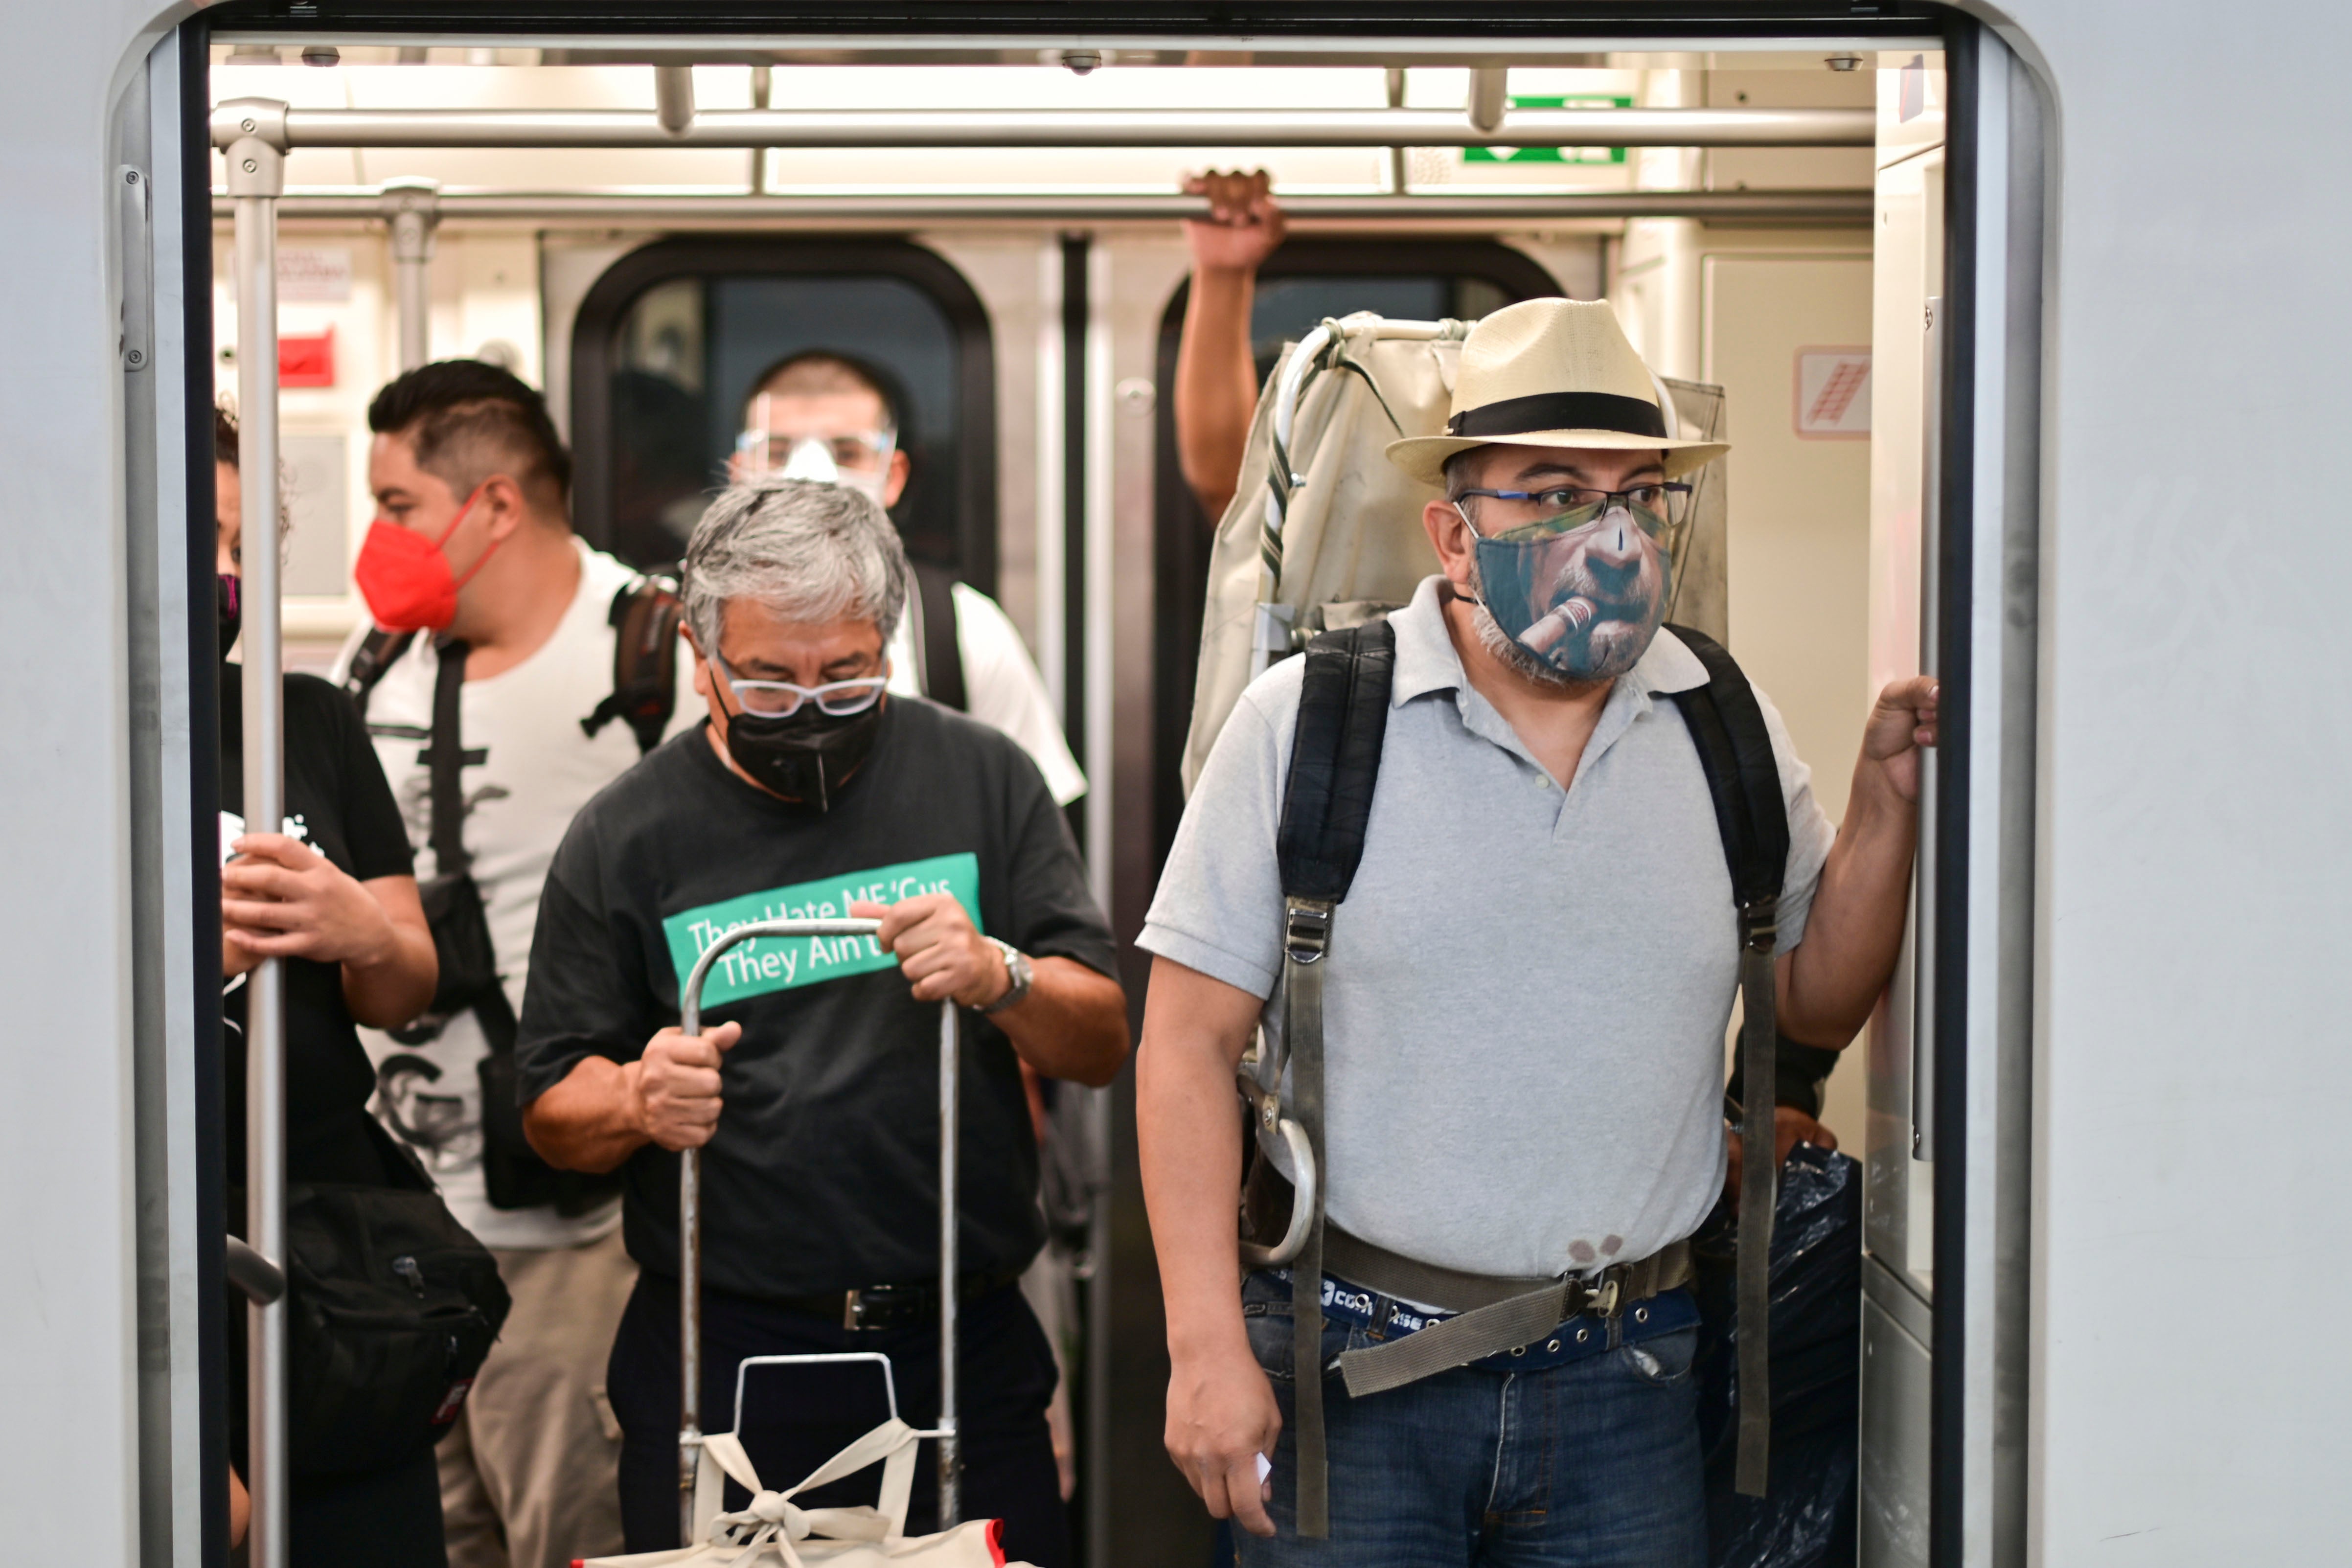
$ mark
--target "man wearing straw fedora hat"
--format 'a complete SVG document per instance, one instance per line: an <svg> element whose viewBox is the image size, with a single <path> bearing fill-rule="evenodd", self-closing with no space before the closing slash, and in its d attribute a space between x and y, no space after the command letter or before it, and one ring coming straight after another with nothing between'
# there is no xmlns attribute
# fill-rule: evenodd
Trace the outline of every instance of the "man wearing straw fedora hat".
<svg viewBox="0 0 2352 1568"><path fill-rule="evenodd" d="M1892 973L1905 925L1923 747L1935 741L1937 689L1924 677L1889 685L1867 721L1844 823L1833 831L1769 702L1755 693L1756 770L1786 807L1787 848L1775 912L1738 911L1707 768L1682 699L1722 688L1720 650L1662 626L1685 476L1727 449L1679 435L1662 390L1603 300L1514 304L1480 322L1464 345L1446 434L1395 441L1389 458L1444 492L1421 517L1442 569L1388 622L1393 650L1359 862L1314 946L1322 1218L1298 1274L1240 1267L1233 1197L1243 1171L1232 1085L1253 1037L1293 1051L1286 1103L1306 1117L1299 940L1277 853L1309 656L1278 664L1246 691L1195 786L1139 944L1155 954L1139 1071L1139 1133L1169 1328L1168 1450L1213 1514L1238 1521L1244 1563L1676 1565L1706 1561L1686 1242L1724 1190L1721 1045L1748 950L1750 998L1776 996L1782 1035L1833 1048L1854 1037ZM1549 1301L1565 1309L1497 1340L1477 1305Z"/></svg>

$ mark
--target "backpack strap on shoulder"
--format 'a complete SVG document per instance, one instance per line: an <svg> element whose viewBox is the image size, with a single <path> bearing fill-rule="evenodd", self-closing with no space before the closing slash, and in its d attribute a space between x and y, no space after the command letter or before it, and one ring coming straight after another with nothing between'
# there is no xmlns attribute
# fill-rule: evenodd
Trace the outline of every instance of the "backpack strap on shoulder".
<svg viewBox="0 0 2352 1568"><path fill-rule="evenodd" d="M373 626L352 655L342 686L364 719L372 693L391 667L410 647L416 633L410 632L394 632Z"/></svg>
<svg viewBox="0 0 2352 1568"><path fill-rule="evenodd" d="M1362 856L1385 737L1395 656L1393 630L1385 618L1318 637L1307 648L1276 846L1284 898L1285 1034L1290 1079L1289 1111L1318 1164L1325 1149L1323 983L1336 907L1347 895ZM1327 1538L1329 1531L1321 1354L1325 1180L1300 1180L1296 1201L1314 1207L1300 1249L1290 1260L1296 1380L1297 1526L1304 1538ZM1281 1086L1280 1064L1271 1064L1269 1088Z"/></svg>
<svg viewBox="0 0 2352 1568"><path fill-rule="evenodd" d="M1752 687L1727 651L1701 632L1675 625L1669 628L1706 667L1707 685L1672 695L1685 720L1709 788L1738 915L1743 1015L1739 1041L1743 1159L1737 1252L1738 1429L1735 1487L1742 1496L1765 1496L1769 1457L1769 1252L1777 1196L1775 1106L1778 1078L1775 974L1778 911L1790 841L1785 800L1769 734Z"/></svg>
<svg viewBox="0 0 2352 1568"><path fill-rule="evenodd" d="M920 560L911 562L919 610L922 636L918 653L922 664L920 673L923 694L930 699L960 712L970 712L969 694L962 661L953 593L955 577L947 568Z"/></svg>
<svg viewBox="0 0 2352 1568"><path fill-rule="evenodd" d="M677 583L671 576L651 573L633 579L614 595L607 617L614 632L613 689L593 713L580 721L583 732L592 737L614 717L625 719L635 735L641 756L656 747L675 713L677 645L684 608Z"/></svg>

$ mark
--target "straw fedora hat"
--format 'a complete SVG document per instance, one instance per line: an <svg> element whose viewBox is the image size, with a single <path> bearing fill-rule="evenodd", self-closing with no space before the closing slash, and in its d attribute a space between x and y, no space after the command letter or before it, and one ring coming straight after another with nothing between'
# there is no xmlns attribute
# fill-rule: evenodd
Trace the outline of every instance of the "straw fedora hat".
<svg viewBox="0 0 2352 1568"><path fill-rule="evenodd" d="M1582 301L1550 297L1516 303L1486 317L1470 331L1462 350L1445 434L1399 439L1384 448L1389 458L1422 482L1442 487L1444 463L1457 453L1486 444L1663 452L1666 477L1675 478L1728 452L1729 444L1680 438L1672 414L1661 406L1665 391L1627 340L1612 307L1605 300Z"/></svg>

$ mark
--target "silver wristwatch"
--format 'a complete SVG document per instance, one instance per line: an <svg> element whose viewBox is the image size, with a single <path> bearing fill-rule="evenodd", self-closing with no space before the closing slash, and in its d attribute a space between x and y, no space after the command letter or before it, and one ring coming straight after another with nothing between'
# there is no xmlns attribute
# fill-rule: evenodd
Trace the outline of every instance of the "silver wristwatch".
<svg viewBox="0 0 2352 1568"><path fill-rule="evenodd" d="M987 938L1003 954L1009 981L1006 990L995 1000L976 1009L982 1016L993 1015L1018 1004L1029 995L1034 977L1033 967L1029 957L1009 944L993 937Z"/></svg>

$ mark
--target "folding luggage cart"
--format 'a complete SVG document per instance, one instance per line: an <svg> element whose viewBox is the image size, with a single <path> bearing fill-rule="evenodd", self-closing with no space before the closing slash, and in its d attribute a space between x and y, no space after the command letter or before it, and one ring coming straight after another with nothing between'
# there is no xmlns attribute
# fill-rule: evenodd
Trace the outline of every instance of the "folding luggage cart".
<svg viewBox="0 0 2352 1568"><path fill-rule="evenodd" d="M960 1091L960 1034L957 1004L950 998L940 1004L940 1402L937 1427L913 1435L939 1442L940 1530L948 1531L960 1521L956 1375L958 1223L957 1188ZM700 1424L700 1150L691 1148L682 1154L679 1175L681 1409L679 1448L681 1544L691 1544L699 1534L695 1499L705 1438ZM738 927L720 937L701 954L680 993L680 1030L688 1039L701 1035L701 992L708 975L719 956L742 943L759 939L876 936L879 920L803 918L758 922ZM880 1363L890 1396L890 1416L898 1416L889 1359L877 1352L846 1355L786 1355L750 1358L743 1365L814 1364L868 1359ZM741 1406L742 1368L738 1369L736 1405Z"/></svg>

